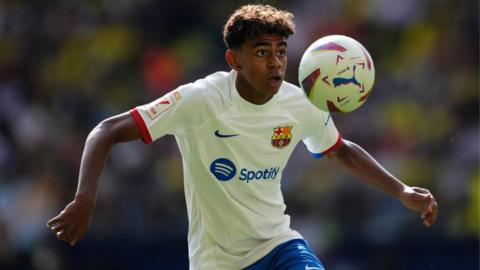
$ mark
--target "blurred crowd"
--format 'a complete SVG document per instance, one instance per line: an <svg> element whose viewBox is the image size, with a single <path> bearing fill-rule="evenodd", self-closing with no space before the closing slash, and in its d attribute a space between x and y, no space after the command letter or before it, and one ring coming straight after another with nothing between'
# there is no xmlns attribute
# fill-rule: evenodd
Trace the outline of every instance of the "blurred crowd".
<svg viewBox="0 0 480 270"><path fill-rule="evenodd" d="M0 269L188 269L188 255L186 243L187 223L182 177L181 158L173 137L164 137L150 146L137 141L114 147L102 176L92 227L85 238L74 247L59 241L45 226L46 221L55 215L73 198L84 141L91 129L103 119L155 99L178 86L205 76L217 70L229 70L224 58L225 49L221 35L223 25L231 12L246 1L211 1L100 0L78 1L2 0L0 4ZM362 183L326 160L311 159L302 143L297 147L283 176L283 189L293 228L303 233L329 270L377 269L478 269L480 188L479 149L479 36L478 1L459 0L321 0L265 1L295 13L296 34L289 39L289 65L287 80L296 84L298 62L304 50L317 38L332 34L343 34L357 39L370 51L376 67L376 80L373 92L364 106L352 113L332 116L343 137L360 144L396 176L408 184L429 188L439 201L440 215L432 229L424 229L418 215L406 209L395 199Z"/></svg>

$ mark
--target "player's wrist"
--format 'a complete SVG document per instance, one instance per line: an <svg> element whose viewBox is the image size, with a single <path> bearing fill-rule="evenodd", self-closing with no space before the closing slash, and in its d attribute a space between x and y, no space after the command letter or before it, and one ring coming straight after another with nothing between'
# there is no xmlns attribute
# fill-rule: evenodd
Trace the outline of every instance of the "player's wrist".
<svg viewBox="0 0 480 270"><path fill-rule="evenodd" d="M399 181L398 182L399 184L394 186L393 188L390 192L394 197L400 200L408 193L409 193L410 186L404 184Z"/></svg>
<svg viewBox="0 0 480 270"><path fill-rule="evenodd" d="M77 193L76 195L75 193L74 201L78 203L85 204L93 208L95 206L96 202L96 198L97 197L84 194L81 194Z"/></svg>

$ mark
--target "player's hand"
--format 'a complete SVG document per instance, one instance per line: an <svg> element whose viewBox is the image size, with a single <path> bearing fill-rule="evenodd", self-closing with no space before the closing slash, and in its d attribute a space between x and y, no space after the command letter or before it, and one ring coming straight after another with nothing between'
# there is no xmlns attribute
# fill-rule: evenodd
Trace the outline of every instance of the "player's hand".
<svg viewBox="0 0 480 270"><path fill-rule="evenodd" d="M421 212L420 216L423 222L426 227L431 227L435 221L437 217L438 211L438 205L434 197L429 190L423 188L415 187L406 187L400 195L399 199L405 206L417 212Z"/></svg>
<svg viewBox="0 0 480 270"><path fill-rule="evenodd" d="M60 212L57 216L51 219L47 222L47 226L54 232L55 232L58 239L68 242L73 246L77 242L85 235L90 226L93 212L95 204L94 200L90 200L80 196L76 196L74 200L67 205L64 210Z"/></svg>

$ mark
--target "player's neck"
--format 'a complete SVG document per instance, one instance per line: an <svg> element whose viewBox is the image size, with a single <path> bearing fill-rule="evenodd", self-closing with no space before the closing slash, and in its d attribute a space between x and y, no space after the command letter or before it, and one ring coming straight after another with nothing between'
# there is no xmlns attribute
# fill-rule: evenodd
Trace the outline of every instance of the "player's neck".
<svg viewBox="0 0 480 270"><path fill-rule="evenodd" d="M243 76L239 75L238 74L235 81L235 85L240 96L245 100L251 103L258 105L262 105L268 102L273 96L269 96L263 95L257 91L256 90Z"/></svg>

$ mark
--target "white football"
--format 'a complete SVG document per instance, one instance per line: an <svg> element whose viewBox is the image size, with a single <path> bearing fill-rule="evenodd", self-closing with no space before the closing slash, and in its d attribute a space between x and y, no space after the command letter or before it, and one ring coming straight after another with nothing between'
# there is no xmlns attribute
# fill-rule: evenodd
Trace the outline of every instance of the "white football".
<svg viewBox="0 0 480 270"><path fill-rule="evenodd" d="M370 94L374 84L375 72L373 61L368 51L357 41L349 37L341 35L332 35L318 39L307 48L302 57L299 67L298 77L300 86L313 104L320 109L329 112L350 112L358 108L363 104Z"/></svg>

